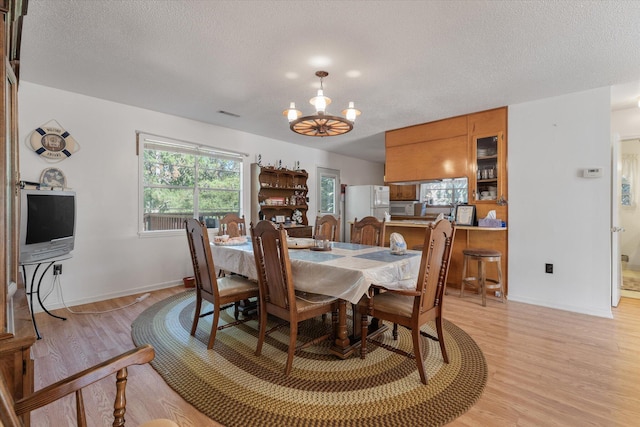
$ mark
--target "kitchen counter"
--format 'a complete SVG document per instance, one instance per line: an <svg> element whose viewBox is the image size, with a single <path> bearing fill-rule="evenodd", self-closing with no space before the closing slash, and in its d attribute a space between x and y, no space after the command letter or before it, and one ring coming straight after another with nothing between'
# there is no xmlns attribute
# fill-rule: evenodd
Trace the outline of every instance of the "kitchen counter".
<svg viewBox="0 0 640 427"><path fill-rule="evenodd" d="M391 221L385 223L387 228L392 227L411 227L424 228L433 222L433 220L421 219L422 220L417 219L395 220L392 219ZM456 229L460 230L483 231L506 231L508 227L490 227L468 226L456 225ZM411 217L414 218L426 218L424 217ZM387 230L386 235L390 234Z"/></svg>
<svg viewBox="0 0 640 427"><path fill-rule="evenodd" d="M502 252L502 261L503 279L506 294L508 289L508 279L507 272L508 264L507 241L507 227L485 227L456 225L456 232L453 244L452 257L448 277L448 286L459 287L461 278L463 256L461 251L468 247L494 249ZM402 235L409 249L424 245L425 229L433 221L423 217L404 217L400 221L392 217L391 221L385 223L385 246L389 246L390 233L398 233ZM494 266L488 266L488 274L490 278L495 276ZM476 266L471 266L472 271Z"/></svg>

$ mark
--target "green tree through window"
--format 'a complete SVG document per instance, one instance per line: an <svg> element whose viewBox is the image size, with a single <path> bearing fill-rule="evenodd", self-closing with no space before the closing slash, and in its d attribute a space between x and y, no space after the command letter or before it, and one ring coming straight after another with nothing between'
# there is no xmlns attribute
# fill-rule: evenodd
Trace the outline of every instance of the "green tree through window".
<svg viewBox="0 0 640 427"><path fill-rule="evenodd" d="M196 217L206 222L209 227L217 226L217 220L228 213L241 214L242 157L238 154L221 152L199 145L155 136L151 137L143 135L142 190L142 223L143 231L152 231L181 229L185 219Z"/></svg>

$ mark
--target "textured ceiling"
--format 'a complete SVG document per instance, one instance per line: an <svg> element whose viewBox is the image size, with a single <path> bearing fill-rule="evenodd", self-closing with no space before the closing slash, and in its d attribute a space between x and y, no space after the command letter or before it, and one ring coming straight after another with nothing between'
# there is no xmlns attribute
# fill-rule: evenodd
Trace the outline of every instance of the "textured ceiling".
<svg viewBox="0 0 640 427"><path fill-rule="evenodd" d="M627 108L635 104L640 91L640 1L609 1L193 1L29 0L28 13L24 20L21 56L21 80L175 115L373 161L384 162L384 131L471 112L605 86L618 85L612 92L612 108ZM353 100L362 113L350 134L327 138L302 137L291 132L282 112L292 100L303 113L312 113L308 101L319 81L313 74L320 69L330 72L324 83L325 94L334 100L327 111L338 115ZM221 109L240 117L220 114Z"/></svg>

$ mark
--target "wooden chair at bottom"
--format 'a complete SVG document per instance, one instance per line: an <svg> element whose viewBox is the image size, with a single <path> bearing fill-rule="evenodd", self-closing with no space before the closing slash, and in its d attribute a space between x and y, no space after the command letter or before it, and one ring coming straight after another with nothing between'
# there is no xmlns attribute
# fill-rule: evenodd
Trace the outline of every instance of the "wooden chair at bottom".
<svg viewBox="0 0 640 427"><path fill-rule="evenodd" d="M185 220L185 226L193 265L196 288L196 307L191 331L191 335L195 337L199 318L213 313L212 327L207 347L209 349L213 348L217 330L222 329L242 323L250 318L239 320L239 312L240 302L258 296L258 287L257 283L241 276L233 275L217 278L206 226L196 219ZM220 326L218 324L221 312L229 307L232 303L235 307L234 316L236 321ZM205 300L213 304L213 311L201 315L202 304Z"/></svg>
<svg viewBox="0 0 640 427"><path fill-rule="evenodd" d="M385 220L381 221L372 216L366 216L359 221L355 218L352 228L350 242L359 244L375 246L384 246L385 234Z"/></svg>
<svg viewBox="0 0 640 427"><path fill-rule="evenodd" d="M430 224L426 231L418 278L415 289L396 290L374 285L370 288L368 297L363 297L358 306L361 317L361 359L366 358L367 348L368 316L381 320L386 320L394 323L393 337L397 340L397 324L411 329L413 345L413 351L422 384L428 384L422 357L422 342L421 335L439 341L442 356L445 363L449 363L443 336L442 319L443 298L448 273L453 241L455 230L455 225L446 220L441 220L434 224ZM420 329L423 324L435 319L437 337L433 337ZM400 349L392 349L400 354L410 357L412 355Z"/></svg>
<svg viewBox="0 0 640 427"><path fill-rule="evenodd" d="M20 417L72 393L76 395L76 421L78 427L86 427L87 421L82 394L82 389L87 386L114 374L116 378L116 394L113 413L114 419L112 426L125 426L126 401L125 392L128 373L127 368L132 365L139 365L149 363L155 356L153 347L149 345L143 345L108 360L41 389L26 397L14 401L3 376L0 375L0 425L7 427L23 427ZM138 427L179 427L173 421L165 419L157 419L143 424ZM66 425L67 421L59 420L59 425Z"/></svg>
<svg viewBox="0 0 640 427"><path fill-rule="evenodd" d="M337 321L337 299L328 296L306 293L303 299L297 296L295 292L291 266L288 250L286 233L282 225L277 230L270 221L262 221L250 225L251 235L260 288L259 307L259 336L256 351L257 356L261 355L265 335L281 327L282 323L267 331L267 315L270 314L289 323L290 335L287 360L285 368L285 376L290 374L292 367L293 358L296 351L317 343L333 335L332 333L316 338L297 347L298 323L326 313L332 312L332 321L334 328Z"/></svg>
<svg viewBox="0 0 640 427"><path fill-rule="evenodd" d="M340 217L336 217L332 215L328 214L320 217L316 217L314 232L314 236L323 236L327 239L334 242L339 240L340 236Z"/></svg>

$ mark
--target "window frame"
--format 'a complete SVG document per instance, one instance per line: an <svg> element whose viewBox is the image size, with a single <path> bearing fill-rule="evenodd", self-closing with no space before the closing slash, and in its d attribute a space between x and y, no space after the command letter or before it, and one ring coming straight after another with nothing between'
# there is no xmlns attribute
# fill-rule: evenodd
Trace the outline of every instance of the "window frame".
<svg viewBox="0 0 640 427"><path fill-rule="evenodd" d="M429 201L428 193L431 191L451 191L451 196L448 201L448 203L442 204L429 204L432 206L440 206L444 207L449 206L454 206L462 204L465 205L469 203L469 179L466 177L458 177L454 178L449 178L438 180L425 181L421 183L420 194L420 201ZM466 200L456 201L456 195L461 195L466 192ZM456 182L462 183L462 180L467 185L456 187ZM431 185L440 188L427 188Z"/></svg>
<svg viewBox="0 0 640 427"><path fill-rule="evenodd" d="M197 171L198 158L202 156L232 160L239 162L239 190L239 213L243 212L244 186L244 157L248 157L248 153L235 152L210 146L142 131L136 131L136 153L138 157L138 212L137 217L138 227L138 236L143 237L159 237L180 235L184 233L184 229L145 230L144 211L144 204L145 184L144 180L145 162L145 150L154 146L169 152L191 154L196 156L196 167ZM194 216L199 215L199 184L196 176L193 186L193 202Z"/></svg>

